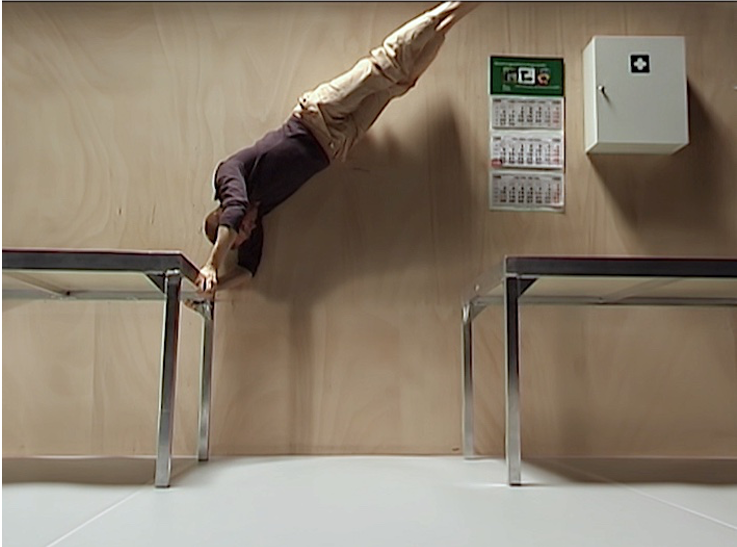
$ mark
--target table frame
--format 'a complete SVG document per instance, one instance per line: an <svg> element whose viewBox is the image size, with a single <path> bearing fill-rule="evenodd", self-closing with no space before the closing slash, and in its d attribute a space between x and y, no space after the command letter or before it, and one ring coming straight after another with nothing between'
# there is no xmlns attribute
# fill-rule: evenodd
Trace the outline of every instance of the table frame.
<svg viewBox="0 0 737 547"><path fill-rule="evenodd" d="M621 305L720 306L737 306L737 294L725 294L702 296L661 296L649 294L654 287L678 280L692 280L737 279L737 260L729 259L582 257L533 257L514 256L506 258L497 268L478 278L464 296L462 310L462 358L463 410L462 429L464 458L474 457L473 370L473 320L491 304L503 304L505 316L505 405L506 413L505 452L509 486L521 485L520 361L520 305ZM634 278L638 281L632 289L604 295L567 294L561 295L525 297L525 293L538 281L546 277L565 278ZM502 295L489 295L501 287Z"/></svg>
<svg viewBox="0 0 737 547"><path fill-rule="evenodd" d="M156 487L169 487L171 479L174 410L179 334L180 305L184 298L188 306L203 317L202 355L201 361L198 442L198 461L209 460L213 340L214 330L214 301L201 299L194 291L182 292L182 280L189 280L193 287L200 270L182 253L171 251L107 251L39 249L3 249L2 273L23 272L103 272L136 272L146 276L156 289L151 291L109 290L63 290L23 279L23 283L29 285L28 289L3 290L3 299L46 300L123 300L127 301L150 300L165 300L160 388L159 393L157 447L154 483Z"/></svg>

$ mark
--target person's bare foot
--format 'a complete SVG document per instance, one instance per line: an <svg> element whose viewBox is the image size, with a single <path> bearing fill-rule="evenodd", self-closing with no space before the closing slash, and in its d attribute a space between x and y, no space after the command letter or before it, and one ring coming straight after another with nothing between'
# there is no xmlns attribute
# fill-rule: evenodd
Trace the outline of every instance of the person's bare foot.
<svg viewBox="0 0 737 547"><path fill-rule="evenodd" d="M462 18L484 2L447 2L436 8L448 13L436 27L439 32L446 32L456 23Z"/></svg>

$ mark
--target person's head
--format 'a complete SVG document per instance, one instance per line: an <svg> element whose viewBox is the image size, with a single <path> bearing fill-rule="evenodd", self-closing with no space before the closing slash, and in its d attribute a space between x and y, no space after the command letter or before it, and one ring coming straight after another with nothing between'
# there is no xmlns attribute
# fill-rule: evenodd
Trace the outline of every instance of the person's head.
<svg viewBox="0 0 737 547"><path fill-rule="evenodd" d="M220 222L220 218L223 210L219 207L212 211L206 216L204 226L205 234L209 241L214 245L216 241L218 228Z"/></svg>

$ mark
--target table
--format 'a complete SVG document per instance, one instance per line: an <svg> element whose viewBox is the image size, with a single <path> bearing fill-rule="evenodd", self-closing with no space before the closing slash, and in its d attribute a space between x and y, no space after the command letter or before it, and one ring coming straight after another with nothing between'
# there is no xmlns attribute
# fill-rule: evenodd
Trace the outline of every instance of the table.
<svg viewBox="0 0 737 547"><path fill-rule="evenodd" d="M482 311L492 304L503 304L505 316L505 351L506 355L505 392L506 424L505 441L508 484L514 486L521 484L520 390L519 378L520 356L520 305L588 305L643 306L648 305L697 306L737 306L737 259L622 257L541 257L509 256L499 266L479 277L464 294L462 313L463 452L466 459L474 456L472 322Z"/></svg>
<svg viewBox="0 0 737 547"><path fill-rule="evenodd" d="M165 307L158 421L157 451L154 482L156 487L170 486L173 431L173 424L179 328L180 304L184 301L203 318L203 335L200 392L198 461L209 460L209 440L214 316L214 302L197 297L195 283L199 270L191 261L180 252L158 251L24 249L3 249L3 299L104 300L148 301L163 300Z"/></svg>

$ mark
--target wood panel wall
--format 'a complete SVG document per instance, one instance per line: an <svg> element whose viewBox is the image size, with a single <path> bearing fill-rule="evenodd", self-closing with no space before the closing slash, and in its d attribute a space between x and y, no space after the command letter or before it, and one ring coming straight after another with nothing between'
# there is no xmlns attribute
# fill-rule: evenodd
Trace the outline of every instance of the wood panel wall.
<svg viewBox="0 0 737 547"><path fill-rule="evenodd" d="M212 448L214 454L327 453L453 454L460 449L460 295L469 282L508 254L735 256L737 252L737 65L737 32L735 3L522 3L486 3L452 31L441 53L413 91L390 106L349 160L317 176L266 220L266 249L260 273L250 286L221 293L217 313ZM299 94L346 69L391 31L431 3L3 3L3 246L181 250L200 263L210 249L202 234L201 219L214 204L210 176L216 162L285 120ZM524 312L522 377L523 441L526 455L607 455L630 454L737 456L737 311L727 310L540 308ZM162 312L157 304L3 303L3 454L153 454ZM588 158L583 152L581 52L593 35L683 35L687 44L691 145L672 156ZM492 54L564 57L566 65L567 204L565 214L499 213L487 211L487 59ZM478 451L488 454L503 453L503 353L501 311L487 311L476 322ZM181 347L175 451L195 453L199 319L186 311Z"/></svg>

